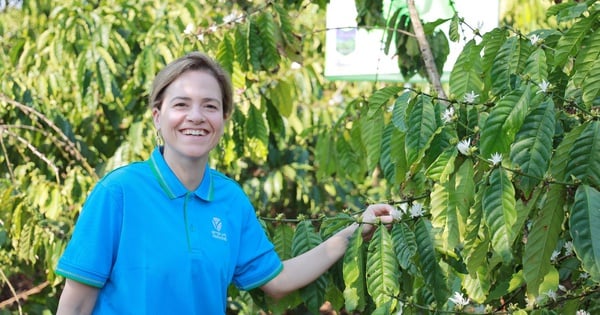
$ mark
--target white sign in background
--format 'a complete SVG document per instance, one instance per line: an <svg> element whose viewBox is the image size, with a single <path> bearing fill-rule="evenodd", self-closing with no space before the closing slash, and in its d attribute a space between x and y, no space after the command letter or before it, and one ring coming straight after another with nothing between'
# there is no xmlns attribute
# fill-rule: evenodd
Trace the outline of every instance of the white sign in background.
<svg viewBox="0 0 600 315"><path fill-rule="evenodd" d="M384 54L385 39L384 29L368 29L357 28L355 0L330 0L327 8L326 23L326 46L325 77L331 80L366 81L397 81L401 82L412 81L423 81L423 78L416 76L407 81L400 73L393 43L390 47L388 54ZM454 0L456 10L466 23L473 27L479 28L481 34L491 30L498 26L499 16L499 0ZM450 0L415 0L416 6L422 20L426 22L431 22L438 19L451 18L453 13L448 4ZM461 35L460 42L449 42L450 52L443 69L442 80L446 80L458 56L465 44L464 37L468 40L474 37L470 29L463 27L467 32ZM386 0L383 9L405 4L407 0ZM447 34L450 22L447 22L438 27Z"/></svg>

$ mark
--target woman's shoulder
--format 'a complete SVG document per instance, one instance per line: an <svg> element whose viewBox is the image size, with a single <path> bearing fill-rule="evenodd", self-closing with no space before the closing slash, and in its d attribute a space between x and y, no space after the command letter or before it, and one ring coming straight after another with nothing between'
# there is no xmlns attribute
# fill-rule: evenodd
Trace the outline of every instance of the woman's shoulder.
<svg viewBox="0 0 600 315"><path fill-rule="evenodd" d="M129 184L132 182L138 183L146 177L151 175L151 170L145 162L140 161L138 162L133 162L129 164L115 168L116 169L111 170L104 175L100 181L102 183L106 185L108 184L112 185L121 184Z"/></svg>

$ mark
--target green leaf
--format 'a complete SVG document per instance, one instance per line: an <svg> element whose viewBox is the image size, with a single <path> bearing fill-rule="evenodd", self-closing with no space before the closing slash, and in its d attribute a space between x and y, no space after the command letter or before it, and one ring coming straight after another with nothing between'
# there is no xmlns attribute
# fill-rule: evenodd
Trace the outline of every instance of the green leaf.
<svg viewBox="0 0 600 315"><path fill-rule="evenodd" d="M449 37L452 42L458 42L460 38L459 31L459 17L456 13L452 18L450 23L449 30Z"/></svg>
<svg viewBox="0 0 600 315"><path fill-rule="evenodd" d="M318 233L315 232L311 220L304 220L297 225L292 242L292 255L295 257L312 249L322 243L322 240ZM321 275L319 278L310 284L300 289L300 294L304 302L310 311L317 314L319 307L324 303L324 299L327 283L325 275Z"/></svg>
<svg viewBox="0 0 600 315"><path fill-rule="evenodd" d="M367 166L368 170L374 170L379 162L381 156L383 131L384 126L383 111L378 109L377 114L367 115L362 115L360 118L361 122L360 123L361 140L366 150L367 156Z"/></svg>
<svg viewBox="0 0 600 315"><path fill-rule="evenodd" d="M294 86L286 80L280 80L275 82L273 86L269 89L269 95L278 111L283 117L288 117L292 114L294 107Z"/></svg>
<svg viewBox="0 0 600 315"><path fill-rule="evenodd" d="M396 128L403 132L407 132L407 121L406 112L409 103L411 99L411 92L406 92L399 96L396 100L394 104L392 116L392 122Z"/></svg>
<svg viewBox="0 0 600 315"><path fill-rule="evenodd" d="M395 306L396 302L395 297L398 295L400 290L398 280L398 263L395 256L393 242L385 226L379 225L372 238L369 244L367 259L367 267L366 272L367 288L370 295L374 301L377 308L391 301Z"/></svg>
<svg viewBox="0 0 600 315"><path fill-rule="evenodd" d="M396 164L391 153L393 145L401 145L401 148L403 148L403 143L398 144L398 141L394 141L398 137L393 137L394 133L398 131L392 124L388 124L384 129L382 139L380 160L379 163L383 172L384 178L392 184L396 184Z"/></svg>
<svg viewBox="0 0 600 315"><path fill-rule="evenodd" d="M505 171L501 168L494 168L489 177L489 186L486 190L482 200L483 211L486 224L490 231L493 251L502 257L504 262L509 262L512 258L512 245L516 236L512 231L512 226L516 223L517 215L515 205L515 193L513 185Z"/></svg>
<svg viewBox="0 0 600 315"><path fill-rule="evenodd" d="M495 59L498 52L505 42L508 34L507 31L501 28L496 28L491 31L484 34L483 39L481 43L484 47L483 51L484 51L482 62L482 65L484 73L488 73L489 70L491 70Z"/></svg>
<svg viewBox="0 0 600 315"><path fill-rule="evenodd" d="M465 225L469 214L469 210L474 200L475 192L476 191L475 186L473 164L472 159L465 159L459 167L457 172L454 174L455 178L455 191L454 191L456 203L457 211L460 217L459 222L464 222Z"/></svg>
<svg viewBox="0 0 600 315"><path fill-rule="evenodd" d="M438 304L442 305L446 303L449 296L449 291L444 278L443 273L439 264L440 259L436 256L435 252L434 241L430 233L431 227L430 222L424 219L419 219L415 225L415 232L420 270L428 289L432 292Z"/></svg>
<svg viewBox="0 0 600 315"><path fill-rule="evenodd" d="M585 38L582 44L581 51L577 55L574 65L573 69L574 73L571 79L573 82L574 86L579 88L583 86L583 82L592 68L594 64L596 64L600 58L600 32L593 32L590 36Z"/></svg>
<svg viewBox="0 0 600 315"><path fill-rule="evenodd" d="M583 84L583 92L582 99L585 105L589 108L591 108L600 94L600 59L596 59L590 67L588 72L582 80Z"/></svg>
<svg viewBox="0 0 600 315"><path fill-rule="evenodd" d="M275 226L274 233L272 239L276 251L282 260L285 260L293 257L292 252L292 245L294 234L293 228L286 224L282 223Z"/></svg>
<svg viewBox="0 0 600 315"><path fill-rule="evenodd" d="M500 96L513 89L511 82L513 74L514 75L521 72L529 55L531 47L528 41L520 39L516 37L512 37L507 39L498 51L493 63L491 74L492 85L491 92L495 95Z"/></svg>
<svg viewBox="0 0 600 315"><path fill-rule="evenodd" d="M401 222L394 225L392 229L392 239L397 260L401 268L407 270L415 268L414 258L417 252L417 246L414 232L410 229L406 223Z"/></svg>
<svg viewBox="0 0 600 315"><path fill-rule="evenodd" d="M249 50L248 46L249 44L249 40L248 36L250 31L248 30L249 26L245 24L240 24L236 26L234 37L234 44L236 60L239 63L240 67L244 72L249 70Z"/></svg>
<svg viewBox="0 0 600 315"><path fill-rule="evenodd" d="M466 43L461 53L458 57L450 74L449 87L450 85L450 93L455 99L462 100L465 94L470 93L481 94L484 85L482 77L482 63L480 55L482 46L478 46L474 39Z"/></svg>
<svg viewBox="0 0 600 315"><path fill-rule="evenodd" d="M346 213L339 213L332 217L327 217L323 219L320 229L320 234L323 239L327 239L329 238L355 221L356 220Z"/></svg>
<svg viewBox="0 0 600 315"><path fill-rule="evenodd" d="M221 40L218 47L216 55L216 59L223 68L231 75L234 73L234 64L233 66L234 59L234 55L235 49L234 51L233 45L231 41L230 36L225 35Z"/></svg>
<svg viewBox="0 0 600 315"><path fill-rule="evenodd" d="M436 237L441 242L440 247L445 251L452 252L457 245L458 247L460 240L460 236L457 212L456 211L456 202L454 192L454 181L447 181L444 183L435 183L431 193L431 200L430 209L432 226L436 229Z"/></svg>
<svg viewBox="0 0 600 315"><path fill-rule="evenodd" d="M497 152L503 154L508 153L509 148L522 124L524 120L531 101L531 95L530 88L528 87L523 90L516 90L503 97L492 110L487 119L481 133L480 148L482 157L489 158L493 154Z"/></svg>
<svg viewBox="0 0 600 315"><path fill-rule="evenodd" d="M596 187L600 187L600 157L600 121L593 121L585 125L586 126L574 143L569 153L569 160L566 169L566 176L569 177L571 176L583 182Z"/></svg>
<svg viewBox="0 0 600 315"><path fill-rule="evenodd" d="M256 22L258 27L257 29L260 35L260 44L263 48L261 58L261 62L266 70L269 70L279 66L279 63L281 58L277 48L278 42L275 35L277 27L272 16L271 12L265 11L259 15ZM253 42L252 45L257 45L258 43Z"/></svg>
<svg viewBox="0 0 600 315"><path fill-rule="evenodd" d="M524 75L527 75L537 86L544 81L547 81L548 73L548 68L545 51L542 49L536 49L528 58L526 61L525 68L523 71Z"/></svg>
<svg viewBox="0 0 600 315"><path fill-rule="evenodd" d="M442 184L448 181L449 177L454 171L454 163L456 158L458 154L458 151L455 146L452 146L443 151L429 167L426 171L426 175L431 179Z"/></svg>
<svg viewBox="0 0 600 315"><path fill-rule="evenodd" d="M527 284L527 292L530 298L534 298L542 294L539 290L543 279L549 271L551 267L551 260L552 252L556 249L558 240L561 233L562 225L564 218L564 212L563 207L566 201L566 191L564 186L558 185L551 185L549 190L545 193L545 199L541 208L536 217L533 218L532 226L527 238L523 255L523 276Z"/></svg>
<svg viewBox="0 0 600 315"><path fill-rule="evenodd" d="M409 114L408 123L408 130L406 134L406 151L408 166L418 161L419 155L427 146L430 140L433 136L436 128L435 113L433 105L430 98L425 96L419 96L417 102L414 106Z"/></svg>
<svg viewBox="0 0 600 315"><path fill-rule="evenodd" d="M359 226L351 237L343 259L343 274L344 282L346 286L343 293L345 301L345 306L348 311L364 311L366 301L365 264L365 260L363 248L362 226Z"/></svg>
<svg viewBox="0 0 600 315"><path fill-rule="evenodd" d="M254 106L250 106L247 119L245 125L246 129L247 137L256 139L263 143L266 147L268 143L268 134L267 125L263 116L260 110Z"/></svg>
<svg viewBox="0 0 600 315"><path fill-rule="evenodd" d="M555 113L553 100L549 98L530 113L526 118L511 148L511 160L522 172L529 176L518 176L518 180L523 191L529 194L533 188L537 185L546 172L549 164L552 152L552 148L555 124Z"/></svg>
<svg viewBox="0 0 600 315"><path fill-rule="evenodd" d="M573 147L575 142L586 127L588 125L579 125L566 134L563 138L562 142L558 146L551 160L549 170L552 176L559 181L566 181L565 175L567 170L567 164L570 160L570 152Z"/></svg>
<svg viewBox="0 0 600 315"><path fill-rule="evenodd" d="M600 234L600 192L592 187L585 185L581 185L576 191L573 205L570 212L569 225L575 253L580 260L583 268L595 282L600 282L600 238L596 237Z"/></svg>
<svg viewBox="0 0 600 315"><path fill-rule="evenodd" d="M388 86L374 92L368 99L369 107L369 112L373 110L385 110L385 108L382 108L389 100L392 96L396 96L404 88L396 86Z"/></svg>
<svg viewBox="0 0 600 315"><path fill-rule="evenodd" d="M592 24L597 18L593 15L592 15L575 22L564 34L559 40L556 46L556 51L554 59L554 66L561 68L564 66L568 58L576 55L582 41L589 31Z"/></svg>

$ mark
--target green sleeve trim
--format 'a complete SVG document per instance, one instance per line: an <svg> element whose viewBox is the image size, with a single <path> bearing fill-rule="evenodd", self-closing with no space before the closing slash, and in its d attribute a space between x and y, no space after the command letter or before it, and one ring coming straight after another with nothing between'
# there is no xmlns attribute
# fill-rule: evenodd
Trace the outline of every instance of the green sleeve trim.
<svg viewBox="0 0 600 315"><path fill-rule="evenodd" d="M283 269L283 264L281 263L278 268L271 273L268 277L266 277L260 281L253 283L243 287L240 287L241 290L248 291L256 288L262 286L270 281L278 275L280 274Z"/></svg>
<svg viewBox="0 0 600 315"><path fill-rule="evenodd" d="M55 272L55 273L66 278L97 288L101 288L104 286L104 282L101 282L97 280L89 278L63 270L59 269L58 268Z"/></svg>

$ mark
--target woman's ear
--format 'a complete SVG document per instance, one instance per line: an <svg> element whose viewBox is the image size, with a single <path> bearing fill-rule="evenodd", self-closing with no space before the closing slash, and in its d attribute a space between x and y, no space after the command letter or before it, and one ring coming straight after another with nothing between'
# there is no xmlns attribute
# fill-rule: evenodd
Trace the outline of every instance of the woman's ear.
<svg viewBox="0 0 600 315"><path fill-rule="evenodd" d="M160 109L156 108L158 107L153 107L152 110L152 114L153 120L155 127L157 130L160 129Z"/></svg>

